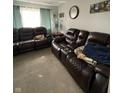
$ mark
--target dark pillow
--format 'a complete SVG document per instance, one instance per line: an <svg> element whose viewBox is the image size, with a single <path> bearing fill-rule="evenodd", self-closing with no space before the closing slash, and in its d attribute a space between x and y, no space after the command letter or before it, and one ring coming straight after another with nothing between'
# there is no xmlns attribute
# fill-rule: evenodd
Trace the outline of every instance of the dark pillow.
<svg viewBox="0 0 124 93"><path fill-rule="evenodd" d="M89 41L85 47L84 46L83 52L84 54L91 58L95 60L99 63L110 65L110 49L107 47L103 45L96 43L90 42Z"/></svg>

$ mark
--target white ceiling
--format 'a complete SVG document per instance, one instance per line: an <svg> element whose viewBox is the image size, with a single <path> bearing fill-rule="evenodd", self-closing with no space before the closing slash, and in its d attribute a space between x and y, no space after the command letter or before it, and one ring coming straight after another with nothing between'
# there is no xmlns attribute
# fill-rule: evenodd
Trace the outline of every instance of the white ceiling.
<svg viewBox="0 0 124 93"><path fill-rule="evenodd" d="M13 3L18 2L28 3L37 4L45 5L52 6L58 6L67 2L68 1L70 0L12 0L15 2Z"/></svg>

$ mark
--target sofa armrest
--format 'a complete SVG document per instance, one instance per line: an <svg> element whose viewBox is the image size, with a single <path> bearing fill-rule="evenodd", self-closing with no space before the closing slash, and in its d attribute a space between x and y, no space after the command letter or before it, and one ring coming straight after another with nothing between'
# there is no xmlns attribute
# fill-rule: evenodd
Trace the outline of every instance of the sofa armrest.
<svg viewBox="0 0 124 93"><path fill-rule="evenodd" d="M51 42L54 42L59 43L63 41L65 41L65 36L61 36L63 37L56 38Z"/></svg>
<svg viewBox="0 0 124 93"><path fill-rule="evenodd" d="M97 64L95 68L95 71L102 74L103 75L107 77L109 77L110 73L110 67L105 65L99 64Z"/></svg>

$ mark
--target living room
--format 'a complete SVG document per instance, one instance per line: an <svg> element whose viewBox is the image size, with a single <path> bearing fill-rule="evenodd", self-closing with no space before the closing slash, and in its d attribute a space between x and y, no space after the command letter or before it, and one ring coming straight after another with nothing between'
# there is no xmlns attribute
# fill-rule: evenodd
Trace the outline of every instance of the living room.
<svg viewBox="0 0 124 93"><path fill-rule="evenodd" d="M9 52L13 55L13 93L110 93L110 40L110 0L13 0L13 31L12 38L13 36L12 42L13 51Z"/></svg>
<svg viewBox="0 0 124 93"><path fill-rule="evenodd" d="M110 39L109 31L110 27L109 22L110 21L109 16L109 10L110 5L109 1L101 0L102 1L97 0L93 1L85 0L76 0L78 1L72 0L65 1L57 0L43 0L39 1L33 0L26 0L22 1L18 0L14 0L13 7L13 38L13 56L14 54L13 61L13 88L14 93L22 92L23 93L36 93L40 92L45 93L107 93L108 91L109 80L110 66L110 57L109 53ZM86 57L81 56L82 52ZM94 10L91 9L94 4ZM81 54L77 53L81 51ZM69 74L65 73L69 72Z"/></svg>

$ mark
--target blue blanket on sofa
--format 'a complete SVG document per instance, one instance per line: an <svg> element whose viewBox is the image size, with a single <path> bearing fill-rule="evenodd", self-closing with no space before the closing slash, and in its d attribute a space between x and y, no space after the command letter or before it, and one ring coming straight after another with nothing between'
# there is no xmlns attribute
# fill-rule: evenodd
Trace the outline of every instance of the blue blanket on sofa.
<svg viewBox="0 0 124 93"><path fill-rule="evenodd" d="M96 43L90 42L89 41L85 47L84 46L83 52L84 54L91 58L95 60L99 63L106 64L106 65L110 65L110 48L107 47Z"/></svg>

